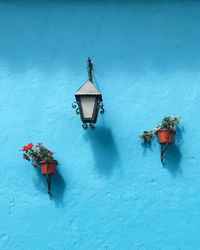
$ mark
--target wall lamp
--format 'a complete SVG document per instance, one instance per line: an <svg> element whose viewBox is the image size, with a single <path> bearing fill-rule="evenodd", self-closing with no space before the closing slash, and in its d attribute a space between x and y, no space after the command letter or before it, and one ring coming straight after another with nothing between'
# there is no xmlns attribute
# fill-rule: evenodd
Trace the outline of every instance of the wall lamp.
<svg viewBox="0 0 200 250"><path fill-rule="evenodd" d="M89 124L90 127L93 131L95 128L94 124L96 123L98 115L99 109L101 114L105 113L104 112L102 100L102 96L101 94L94 85L93 82L93 64L90 58L88 58L88 70L89 80L81 86L75 94L76 101L72 103L72 107L76 109L76 114L79 115L79 113L83 124L82 125L83 129L87 130Z"/></svg>

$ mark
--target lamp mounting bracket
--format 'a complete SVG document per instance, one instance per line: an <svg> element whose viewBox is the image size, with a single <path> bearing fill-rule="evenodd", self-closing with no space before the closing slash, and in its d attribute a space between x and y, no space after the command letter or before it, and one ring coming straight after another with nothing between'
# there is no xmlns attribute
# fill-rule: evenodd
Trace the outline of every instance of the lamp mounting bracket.
<svg viewBox="0 0 200 250"><path fill-rule="evenodd" d="M93 64L89 56L88 58L88 73L89 79L92 83L93 81Z"/></svg>

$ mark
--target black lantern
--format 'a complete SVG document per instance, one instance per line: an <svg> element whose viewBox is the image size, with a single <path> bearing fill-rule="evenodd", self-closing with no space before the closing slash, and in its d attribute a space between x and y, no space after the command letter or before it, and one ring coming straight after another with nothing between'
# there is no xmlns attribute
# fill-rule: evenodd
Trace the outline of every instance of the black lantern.
<svg viewBox="0 0 200 250"><path fill-rule="evenodd" d="M89 125L91 129L95 129L94 124L97 120L98 113L99 109L101 114L105 113L104 112L101 93L99 92L92 82L92 74L93 66L92 62L90 58L88 58L88 68L89 80L79 88L75 95L76 100L72 105L73 108L76 108L76 114L80 114L82 122L83 122L82 126L85 131L88 127L87 123L89 123Z"/></svg>

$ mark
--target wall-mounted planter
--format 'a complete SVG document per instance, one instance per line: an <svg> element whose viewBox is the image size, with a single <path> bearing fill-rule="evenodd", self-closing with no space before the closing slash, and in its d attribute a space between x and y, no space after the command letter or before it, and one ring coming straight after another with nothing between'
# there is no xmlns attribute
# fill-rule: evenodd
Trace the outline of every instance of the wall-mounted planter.
<svg viewBox="0 0 200 250"><path fill-rule="evenodd" d="M170 130L169 133L169 139L168 136L168 130L166 129L160 129L155 132L157 134L159 143L161 144L163 143L167 143L167 140L170 145L173 141L173 137L176 133L175 130Z"/></svg>
<svg viewBox="0 0 200 250"><path fill-rule="evenodd" d="M174 129L169 129L171 128L167 129L164 128L160 129L159 129L154 132L157 134L159 143L161 144L161 161L163 161L163 155L166 151L168 147L168 145L172 143L173 141L173 137L176 133ZM164 148L165 145L165 150Z"/></svg>
<svg viewBox="0 0 200 250"><path fill-rule="evenodd" d="M49 160L48 162L46 161L40 161L39 163L41 166L41 171L42 175L46 175L48 171L49 176L50 175L54 175L56 170L56 165L57 167L58 163L56 160Z"/></svg>
<svg viewBox="0 0 200 250"><path fill-rule="evenodd" d="M34 145L31 143L27 144L29 145L23 147L22 151L24 152L23 154L23 158L29 161L32 159L32 165L35 167L41 166L41 171L42 175L46 175L46 177L48 185L48 193L50 193L50 176L55 174L56 168L56 167L58 164L58 162L57 161L53 159L53 152L52 152L42 145L42 143L38 143L34 149Z"/></svg>
<svg viewBox="0 0 200 250"><path fill-rule="evenodd" d="M154 130L155 134L157 134L158 138L158 142L160 143L161 147L161 161L163 161L163 155L167 149L169 144L172 144L173 142L173 138L176 133L176 127L178 123L179 125L179 119L180 121L181 117L175 117L175 114L174 117L165 116L160 126L160 123ZM142 141L145 143L151 143L151 139L152 141L154 138L153 134L153 130L150 131L144 131L139 137L144 140ZM141 143L142 145L142 142Z"/></svg>

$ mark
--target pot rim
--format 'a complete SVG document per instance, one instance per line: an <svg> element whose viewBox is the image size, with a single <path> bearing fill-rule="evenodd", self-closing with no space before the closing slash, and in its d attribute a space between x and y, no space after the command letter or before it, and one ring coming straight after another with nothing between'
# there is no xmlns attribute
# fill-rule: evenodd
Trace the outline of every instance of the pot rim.
<svg viewBox="0 0 200 250"><path fill-rule="evenodd" d="M48 160L49 163L54 163L57 167L58 163L56 160L55 160ZM43 164L47 163L47 160L44 160L39 162L40 165Z"/></svg>
<svg viewBox="0 0 200 250"><path fill-rule="evenodd" d="M157 134L160 132L164 131L168 132L168 129L164 128L161 128L155 131L156 135ZM176 131L174 129L170 129L170 133L176 134Z"/></svg>

